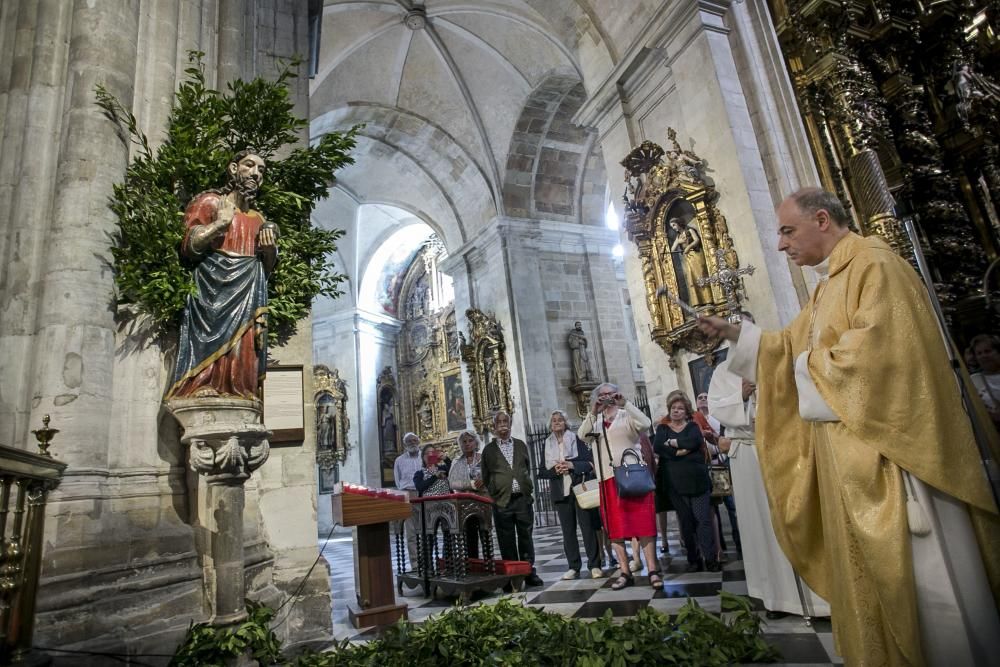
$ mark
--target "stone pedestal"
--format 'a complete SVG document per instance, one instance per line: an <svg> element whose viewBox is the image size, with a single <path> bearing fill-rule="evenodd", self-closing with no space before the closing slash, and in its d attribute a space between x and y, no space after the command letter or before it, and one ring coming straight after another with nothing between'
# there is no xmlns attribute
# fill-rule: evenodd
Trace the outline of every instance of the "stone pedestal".
<svg viewBox="0 0 1000 667"><path fill-rule="evenodd" d="M167 407L185 430L180 441L189 446L190 467L204 477L207 483L206 497L199 507L204 510L198 518L209 535L205 543L204 566L204 581L211 614L210 623L221 626L236 624L247 618L244 603L243 515L245 499L244 483L268 458L270 433L262 423L262 409L259 401L222 397L216 398L176 399L167 402Z"/></svg>
<svg viewBox="0 0 1000 667"><path fill-rule="evenodd" d="M576 399L577 414L580 418L584 418L590 409L590 397L593 390L597 387L599 383L595 381L585 381L576 383L570 386L570 389Z"/></svg>

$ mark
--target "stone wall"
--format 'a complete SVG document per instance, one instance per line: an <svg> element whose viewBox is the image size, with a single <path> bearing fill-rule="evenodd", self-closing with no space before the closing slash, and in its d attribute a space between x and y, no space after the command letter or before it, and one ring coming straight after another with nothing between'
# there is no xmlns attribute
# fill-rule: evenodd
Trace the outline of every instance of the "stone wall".
<svg viewBox="0 0 1000 667"><path fill-rule="evenodd" d="M305 50L306 34L305 4L293 0L79 1L6 2L0 10L0 128L0 378L0 443L25 448L45 413L60 431L52 451L69 466L62 486L52 495L47 522L36 644L72 649L138 653L171 651L191 621L205 618L200 555L205 538L197 516L199 480L187 472L177 426L160 406L176 343L152 339L141 323L115 311L109 245L117 221L107 205L113 184L122 180L131 148L95 104L94 87L100 83L134 113L155 147L162 138L174 89L183 76L189 49L203 50L210 87L240 76L273 75L280 59ZM253 596L278 604L297 586L317 556L312 430L302 447L277 451L249 487L245 523L247 580ZM329 634L329 591L322 562L307 582L279 633L294 643ZM285 363L309 363L309 323L297 337L273 355ZM295 84L297 110L308 115L304 81Z"/></svg>
<svg viewBox="0 0 1000 667"><path fill-rule="evenodd" d="M545 422L553 409L560 408L575 416L575 399L569 389L573 379L566 338L575 321L582 321L586 333L594 372L615 378L626 393L634 393L632 366L623 318L622 290L625 283L617 277L611 250L616 240L614 232L606 228L553 221L501 218L474 242L457 250L444 268L456 280L456 310L461 302L495 315L503 327L515 409L513 432L522 435L527 425ZM463 318L459 319L459 329L468 330Z"/></svg>

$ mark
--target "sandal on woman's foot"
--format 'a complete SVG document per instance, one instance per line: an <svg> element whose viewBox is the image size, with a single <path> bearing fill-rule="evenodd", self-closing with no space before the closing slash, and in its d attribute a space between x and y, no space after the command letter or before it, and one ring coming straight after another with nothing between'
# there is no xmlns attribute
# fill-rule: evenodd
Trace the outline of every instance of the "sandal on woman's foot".
<svg viewBox="0 0 1000 667"><path fill-rule="evenodd" d="M634 579L631 577L620 576L611 584L611 589L616 591L621 590L626 587L634 584Z"/></svg>
<svg viewBox="0 0 1000 667"><path fill-rule="evenodd" d="M653 571L649 573L649 582L652 588L659 590L663 588L664 584L660 571Z"/></svg>

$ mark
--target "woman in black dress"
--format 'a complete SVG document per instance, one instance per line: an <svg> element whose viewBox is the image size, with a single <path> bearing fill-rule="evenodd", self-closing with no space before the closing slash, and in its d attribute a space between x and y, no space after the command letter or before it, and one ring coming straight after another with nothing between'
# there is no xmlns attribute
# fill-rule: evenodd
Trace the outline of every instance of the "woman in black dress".
<svg viewBox="0 0 1000 667"><path fill-rule="evenodd" d="M711 486L705 454L705 442L700 427L691 420L693 413L691 402L681 391L674 391L667 398L668 416L658 424L654 439L654 450L667 470L670 502L678 513L681 525L682 537L688 552L689 571L719 571L721 567L716 557L712 530L710 497Z"/></svg>

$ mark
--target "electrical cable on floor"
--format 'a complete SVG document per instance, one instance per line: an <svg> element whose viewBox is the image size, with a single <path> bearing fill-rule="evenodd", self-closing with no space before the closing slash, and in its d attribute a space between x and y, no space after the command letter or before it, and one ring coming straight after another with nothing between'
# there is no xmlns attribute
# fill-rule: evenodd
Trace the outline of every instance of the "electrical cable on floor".
<svg viewBox="0 0 1000 667"><path fill-rule="evenodd" d="M328 545L338 524L334 522L316 558L294 592L275 610L275 616L290 602L296 598L308 579L311 573L322 557L324 551ZM271 624L271 629L273 630L278 627L286 621L291 612L291 605L288 611L280 621L276 621Z"/></svg>

